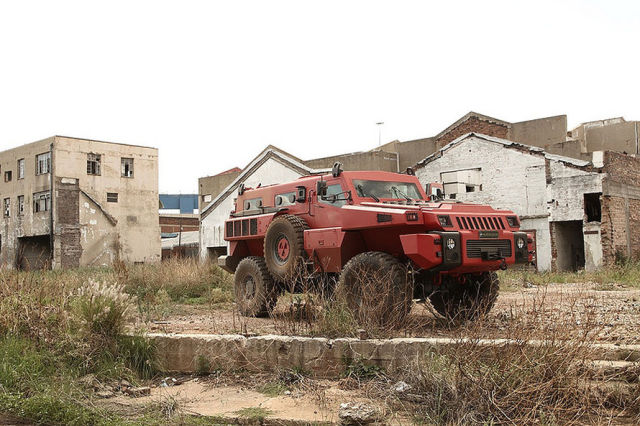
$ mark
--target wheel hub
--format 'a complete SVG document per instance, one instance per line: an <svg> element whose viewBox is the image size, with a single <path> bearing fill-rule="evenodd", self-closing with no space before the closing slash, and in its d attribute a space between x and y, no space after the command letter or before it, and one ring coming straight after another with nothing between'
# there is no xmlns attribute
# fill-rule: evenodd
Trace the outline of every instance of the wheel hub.
<svg viewBox="0 0 640 426"><path fill-rule="evenodd" d="M253 277L249 276L247 276L243 282L244 286L244 294L246 299L251 299L254 297L255 293L255 283Z"/></svg>
<svg viewBox="0 0 640 426"><path fill-rule="evenodd" d="M275 258L278 263L281 264L285 263L288 259L290 254L290 243L286 236L282 235L277 239L274 249L275 251Z"/></svg>

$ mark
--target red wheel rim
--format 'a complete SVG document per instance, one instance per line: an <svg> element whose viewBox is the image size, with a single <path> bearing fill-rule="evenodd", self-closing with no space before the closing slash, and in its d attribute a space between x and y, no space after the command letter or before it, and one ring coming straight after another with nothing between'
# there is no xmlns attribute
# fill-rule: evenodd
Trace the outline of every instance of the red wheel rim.
<svg viewBox="0 0 640 426"><path fill-rule="evenodd" d="M275 252L276 258L278 262L283 263L288 259L290 252L290 245L289 241L285 236L281 236L277 241L275 248Z"/></svg>

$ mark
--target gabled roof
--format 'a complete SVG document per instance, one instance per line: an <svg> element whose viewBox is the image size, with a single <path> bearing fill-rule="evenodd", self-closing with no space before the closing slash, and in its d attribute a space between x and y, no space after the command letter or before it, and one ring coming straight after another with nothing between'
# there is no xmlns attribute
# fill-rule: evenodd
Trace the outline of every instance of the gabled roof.
<svg viewBox="0 0 640 426"><path fill-rule="evenodd" d="M439 138L470 118L476 118L480 120L501 125L506 127L510 127L511 123L495 118L485 115L471 111L466 114L435 136L434 139L438 139Z"/></svg>
<svg viewBox="0 0 640 426"><path fill-rule="evenodd" d="M307 175L320 173L324 173L328 169L314 169L307 166L298 158L272 145L268 145L261 153L257 155L221 193L201 210L201 220L205 218L210 212L233 192L237 189L237 187L256 171L260 166L270 159L273 159L303 175Z"/></svg>
<svg viewBox="0 0 640 426"><path fill-rule="evenodd" d="M502 145L506 148L517 150L530 155L539 155L543 156L547 159L560 162L575 167L585 167L591 165L591 162L553 154L547 152L543 149L538 147L522 144L508 140L494 137L477 133L467 133L454 140L416 164L415 169L423 167L427 164L441 157L447 151L473 137L489 142Z"/></svg>

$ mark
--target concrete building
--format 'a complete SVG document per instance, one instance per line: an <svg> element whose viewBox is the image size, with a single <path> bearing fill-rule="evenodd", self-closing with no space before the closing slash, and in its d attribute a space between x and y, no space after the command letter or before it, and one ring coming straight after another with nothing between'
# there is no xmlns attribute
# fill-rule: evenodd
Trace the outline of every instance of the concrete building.
<svg viewBox="0 0 640 426"><path fill-rule="evenodd" d="M154 262L160 260L160 231L158 223L158 150L153 148L97 141L61 136L52 137L5 151L0 153L0 172L3 177L0 192L2 198L3 218L0 230L0 264L7 268L64 268L109 264L115 260L130 262Z"/></svg>
<svg viewBox="0 0 640 426"><path fill-rule="evenodd" d="M200 215L200 256L204 259L226 253L227 244L224 238L224 221L229 218L229 214L233 209L238 188L242 183L247 187L256 187L260 185L267 185L294 180L302 176L320 172L320 170L313 169L297 158L273 146L269 145L257 156L216 196L202 208Z"/></svg>
<svg viewBox="0 0 640 426"><path fill-rule="evenodd" d="M496 208L511 209L521 217L522 229L535 232L537 247L537 265L539 270L556 270L595 269L605 264L610 264L618 258L637 258L640 254L640 200L640 159L610 151L594 153L592 162L551 154L540 148L489 136L470 133L451 142L416 165L416 174L422 183L443 182L448 199L489 204Z"/></svg>

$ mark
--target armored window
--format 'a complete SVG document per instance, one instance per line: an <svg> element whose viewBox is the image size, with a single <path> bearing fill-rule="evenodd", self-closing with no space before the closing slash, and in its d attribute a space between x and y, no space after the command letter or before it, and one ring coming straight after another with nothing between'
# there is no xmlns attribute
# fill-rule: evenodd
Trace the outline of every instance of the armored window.
<svg viewBox="0 0 640 426"><path fill-rule="evenodd" d="M51 161L51 152L40 154L36 156L36 175L38 175L50 173Z"/></svg>
<svg viewBox="0 0 640 426"><path fill-rule="evenodd" d="M294 191L276 195L275 198L274 202L276 207L282 207L289 206L295 204L296 198L296 192Z"/></svg>
<svg viewBox="0 0 640 426"><path fill-rule="evenodd" d="M33 193L34 212L41 212L50 210L50 195L49 191L43 191L45 192Z"/></svg>
<svg viewBox="0 0 640 426"><path fill-rule="evenodd" d="M6 182L10 182L12 179L12 171L5 171L4 176L4 181Z"/></svg>
<svg viewBox="0 0 640 426"><path fill-rule="evenodd" d="M17 197L18 209L18 215L23 215L24 213L24 195L20 195Z"/></svg>
<svg viewBox="0 0 640 426"><path fill-rule="evenodd" d="M3 214L6 218L10 217L10 198L5 198L3 204Z"/></svg>
<svg viewBox="0 0 640 426"><path fill-rule="evenodd" d="M100 162L101 164L101 155L97 154L89 153L87 156L87 175L100 175L101 173Z"/></svg>
<svg viewBox="0 0 640 426"><path fill-rule="evenodd" d="M24 159L21 159L17 160L17 172L18 174L17 179L22 179L24 178L25 168L25 163Z"/></svg>
<svg viewBox="0 0 640 426"><path fill-rule="evenodd" d="M342 188L340 184L333 184L327 186L326 196L322 197L320 201L322 202L340 207L346 204L346 198L348 195L344 193Z"/></svg>
<svg viewBox="0 0 640 426"><path fill-rule="evenodd" d="M121 176L124 177L129 178L133 178L133 174L134 160L133 158L121 158Z"/></svg>
<svg viewBox="0 0 640 426"><path fill-rule="evenodd" d="M107 193L107 202L116 203L118 202L118 193Z"/></svg>
<svg viewBox="0 0 640 426"><path fill-rule="evenodd" d="M247 200L245 201L244 210L256 210L262 207L263 203L262 202L262 198L254 198L256 199Z"/></svg>

